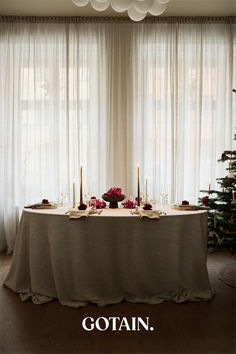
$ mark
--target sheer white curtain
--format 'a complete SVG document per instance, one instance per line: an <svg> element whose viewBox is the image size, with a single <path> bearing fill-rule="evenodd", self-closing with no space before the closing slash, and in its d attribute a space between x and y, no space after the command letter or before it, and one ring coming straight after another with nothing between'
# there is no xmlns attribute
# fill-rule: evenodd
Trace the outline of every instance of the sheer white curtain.
<svg viewBox="0 0 236 354"><path fill-rule="evenodd" d="M11 251L13 247L19 218L19 214L26 203L33 203L44 198L55 201L62 191L66 192L72 185L74 179L78 182L80 165L83 165L84 191L97 193L106 189L107 167L106 157L107 134L107 79L105 74L106 62L105 50L106 46L103 26L99 27L84 25L41 23L5 23L1 25L0 44L0 78L1 84L0 97L1 137L0 141L1 151L1 250L7 245L7 249ZM76 194L79 201L78 190Z"/></svg>
<svg viewBox="0 0 236 354"><path fill-rule="evenodd" d="M167 187L170 202L181 202L184 198L195 204L198 199L200 189L208 189L209 182L212 188L217 188L216 178L225 175L225 165L217 162L224 150L232 149L233 139L233 131L236 123L235 116L232 112L232 100L236 100L232 93L232 83L236 68L235 26L223 23L197 24L184 23L176 24L167 24L143 24L134 29L132 45L133 96L131 102L134 114L133 123L133 167L135 161L140 161L142 168L142 181L147 174L149 182L149 193L155 199L159 199L162 187Z"/></svg>
<svg viewBox="0 0 236 354"><path fill-rule="evenodd" d="M148 191L149 197L159 200L162 186L167 188L172 201L174 199L176 167L175 165L176 153L176 107L177 79L176 75L177 65L177 59L176 55L177 45L176 39L177 31L177 24L151 24L147 25L143 24L134 28L132 46L132 57L133 61L132 70L132 97L130 101L133 109L132 137L133 145L133 170L136 162L140 163L141 185L144 192L144 182L147 177L148 182ZM133 185L136 177L134 176Z"/></svg>
<svg viewBox="0 0 236 354"><path fill-rule="evenodd" d="M214 188L215 178L225 174L225 166L216 162L223 150L232 148L233 128L236 124L232 100L232 79L235 75L236 60L235 25L223 23L196 24L180 23L146 23L142 24L102 23L26 23L1 20L0 25L0 196L0 250L13 250L20 212L26 203L36 202L44 198L56 200L60 193L71 188L74 178L78 183L79 167L83 165L84 192L93 192L98 198L110 186L121 186L127 196L136 194L136 164L140 164L142 187L143 192L145 175L148 179L148 193L151 198L159 200L162 185L167 186L170 203L186 199L196 203L200 188L207 188L210 182Z"/></svg>

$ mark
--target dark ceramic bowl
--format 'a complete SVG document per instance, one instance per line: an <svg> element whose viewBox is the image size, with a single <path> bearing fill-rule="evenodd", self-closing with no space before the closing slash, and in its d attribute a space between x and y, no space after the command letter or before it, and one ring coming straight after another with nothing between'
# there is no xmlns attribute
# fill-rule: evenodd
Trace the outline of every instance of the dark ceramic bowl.
<svg viewBox="0 0 236 354"><path fill-rule="evenodd" d="M104 199L105 201L110 203L109 208L118 208L118 202L120 202L124 200L125 199L125 195L123 194L120 196L110 196L106 194L103 194L102 197L103 201Z"/></svg>

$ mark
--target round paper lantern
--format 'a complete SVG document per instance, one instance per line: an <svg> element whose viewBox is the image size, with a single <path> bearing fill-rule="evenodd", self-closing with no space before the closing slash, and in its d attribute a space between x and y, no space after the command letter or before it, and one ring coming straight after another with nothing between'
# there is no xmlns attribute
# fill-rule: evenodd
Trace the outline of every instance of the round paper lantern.
<svg viewBox="0 0 236 354"><path fill-rule="evenodd" d="M151 7L149 11L153 16L157 16L160 15L166 10L167 6L168 5L158 3L156 0L154 0L153 6Z"/></svg>
<svg viewBox="0 0 236 354"><path fill-rule="evenodd" d="M146 14L146 12L144 13L142 13L136 10L134 6L132 5L128 10L128 14L131 19L136 22L139 21L143 20L145 18Z"/></svg>
<svg viewBox="0 0 236 354"><path fill-rule="evenodd" d="M99 2L98 0L90 0L90 2L93 8L98 11L102 11L106 10L109 6L110 2L110 0L107 0L103 2Z"/></svg>
<svg viewBox="0 0 236 354"><path fill-rule="evenodd" d="M129 8L132 4L133 0L111 0L111 6L115 11L119 12L123 12L129 9Z"/></svg>
<svg viewBox="0 0 236 354"><path fill-rule="evenodd" d="M133 3L134 8L139 12L141 13L148 12L150 8L151 8L153 4L153 0L139 1L141 0L135 0Z"/></svg>
<svg viewBox="0 0 236 354"><path fill-rule="evenodd" d="M161 15L165 11L170 0L71 0L75 5L81 7L85 6L90 3L93 8L98 11L103 11L107 9L109 5L117 12L123 12L128 10L128 14L130 18L134 21L139 21L143 20L148 11L151 15L156 16Z"/></svg>
<svg viewBox="0 0 236 354"><path fill-rule="evenodd" d="M81 7L86 6L89 2L89 0L72 0L75 5Z"/></svg>

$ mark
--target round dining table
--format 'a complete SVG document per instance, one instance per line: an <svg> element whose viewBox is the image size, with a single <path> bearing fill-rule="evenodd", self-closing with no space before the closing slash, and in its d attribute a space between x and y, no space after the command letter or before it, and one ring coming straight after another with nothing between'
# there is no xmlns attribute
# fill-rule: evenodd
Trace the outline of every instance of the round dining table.
<svg viewBox="0 0 236 354"><path fill-rule="evenodd" d="M5 286L20 294L22 301L31 300L38 305L56 299L62 304L73 307L80 307L92 302L101 306L118 303L124 300L129 302L155 304L165 301L172 301L178 303L204 301L211 300L213 296L209 281L207 267L207 210L187 211L175 210L169 206L157 206L162 212L159 219L151 219L134 214L131 210L122 208L114 209L105 209L101 212L77 219L70 219L66 208L48 209L23 209L10 270L4 282Z"/></svg>

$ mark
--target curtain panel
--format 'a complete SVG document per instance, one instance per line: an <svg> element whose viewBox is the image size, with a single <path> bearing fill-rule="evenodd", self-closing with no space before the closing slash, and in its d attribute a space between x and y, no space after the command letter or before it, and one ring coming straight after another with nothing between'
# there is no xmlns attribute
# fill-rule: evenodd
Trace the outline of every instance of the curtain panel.
<svg viewBox="0 0 236 354"><path fill-rule="evenodd" d="M213 188L217 188L216 178L224 175L226 166L216 162L224 150L233 148L233 134L236 128L236 95L232 94L232 89L236 87L236 25L228 21L191 22L177 21L135 24L130 22L88 23L79 23L71 21L5 21L0 21L0 225L0 250L13 251L20 213L25 204L37 202L44 198L56 201L62 192L71 191L72 180L79 181L79 168L83 166L83 193L91 193L99 198L110 186L120 186L127 197L136 196L137 182L136 165L140 164L141 192L144 192L144 181L147 176L149 198L158 201L163 190L167 189L170 204L186 199L193 203L197 202L201 189L207 189L210 182Z"/></svg>

